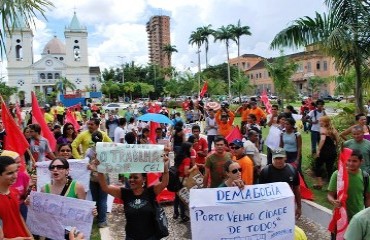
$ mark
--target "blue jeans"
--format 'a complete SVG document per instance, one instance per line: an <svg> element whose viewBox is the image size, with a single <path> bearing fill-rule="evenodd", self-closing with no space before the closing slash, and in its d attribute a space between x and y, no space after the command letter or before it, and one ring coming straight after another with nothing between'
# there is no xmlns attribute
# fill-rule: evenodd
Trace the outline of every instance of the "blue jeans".
<svg viewBox="0 0 370 240"><path fill-rule="evenodd" d="M213 143L216 136L217 135L207 135L208 148L208 152L211 152L212 148L212 143Z"/></svg>
<svg viewBox="0 0 370 240"><path fill-rule="evenodd" d="M320 139L320 132L316 131L312 131L311 129L311 152L312 154L316 153L316 147L319 143Z"/></svg>
<svg viewBox="0 0 370 240"><path fill-rule="evenodd" d="M107 217L107 193L103 192L98 182L94 182L90 181L90 189L92 196L93 199L96 203L98 215L98 223L105 223L107 220L106 215Z"/></svg>

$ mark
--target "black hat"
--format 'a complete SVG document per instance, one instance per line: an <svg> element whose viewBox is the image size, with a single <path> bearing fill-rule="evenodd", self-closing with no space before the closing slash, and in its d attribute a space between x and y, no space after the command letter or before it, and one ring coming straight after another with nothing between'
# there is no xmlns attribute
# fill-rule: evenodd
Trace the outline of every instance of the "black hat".
<svg viewBox="0 0 370 240"><path fill-rule="evenodd" d="M97 131L93 132L91 136L92 140L94 143L101 142L103 141L103 136L101 132L100 131Z"/></svg>

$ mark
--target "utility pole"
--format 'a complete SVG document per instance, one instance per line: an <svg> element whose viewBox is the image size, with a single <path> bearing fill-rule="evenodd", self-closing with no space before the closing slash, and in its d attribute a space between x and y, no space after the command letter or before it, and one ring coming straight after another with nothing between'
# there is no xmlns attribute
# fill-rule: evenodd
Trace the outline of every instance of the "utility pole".
<svg viewBox="0 0 370 240"><path fill-rule="evenodd" d="M127 58L124 56L116 56L122 60L122 81L123 85L125 81L124 74L124 58Z"/></svg>
<svg viewBox="0 0 370 240"><path fill-rule="evenodd" d="M198 99L200 99L201 85L200 87L201 83L200 85L201 75L200 77L201 73L201 69L200 58L200 52L201 52L199 48L197 52L196 52L198 55Z"/></svg>

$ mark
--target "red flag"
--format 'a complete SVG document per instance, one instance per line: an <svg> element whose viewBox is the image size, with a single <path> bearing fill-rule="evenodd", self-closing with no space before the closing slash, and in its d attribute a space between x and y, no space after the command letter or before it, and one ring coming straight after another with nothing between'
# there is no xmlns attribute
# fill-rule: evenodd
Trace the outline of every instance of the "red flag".
<svg viewBox="0 0 370 240"><path fill-rule="evenodd" d="M159 112L161 108L158 104L154 103L149 103L149 107L150 106L148 110L146 111L149 113L157 113Z"/></svg>
<svg viewBox="0 0 370 240"><path fill-rule="evenodd" d="M4 102L1 97L2 104L1 102L2 113L1 115L6 133L5 140L4 149L16 152L22 157L29 146L29 144L19 127L17 125L9 111L6 106ZM25 164L23 159L22 164Z"/></svg>
<svg viewBox="0 0 370 240"><path fill-rule="evenodd" d="M16 103L16 107L15 110L16 108L16 113L19 127L23 126L22 125L23 120L21 116L21 111L20 107L18 103Z"/></svg>
<svg viewBox="0 0 370 240"><path fill-rule="evenodd" d="M208 89L208 85L207 81L206 81L203 86L200 93L200 97L204 97L204 95L207 91Z"/></svg>
<svg viewBox="0 0 370 240"><path fill-rule="evenodd" d="M44 118L40 108L35 94L33 93L35 92L31 92L32 96L32 109L33 119L39 124L41 128L41 132L42 136L46 138L48 141L51 149L54 153L56 146L56 140L53 134L50 130Z"/></svg>
<svg viewBox="0 0 370 240"><path fill-rule="evenodd" d="M266 91L264 90L261 96L261 100L264 104L266 108L266 111L269 115L271 112L271 108L272 108L267 95Z"/></svg>
<svg viewBox="0 0 370 240"><path fill-rule="evenodd" d="M65 121L65 123L71 123L73 126L76 132L77 131L80 129L80 126L77 121L75 117L70 110L67 110Z"/></svg>
<svg viewBox="0 0 370 240"><path fill-rule="evenodd" d="M150 128L149 137L150 141L152 144L156 144L156 128L160 127L160 124L155 122L150 122Z"/></svg>
<svg viewBox="0 0 370 240"><path fill-rule="evenodd" d="M230 143L234 140L237 139L241 140L243 137L240 131L239 126L235 126L237 127L234 127L232 131L224 138Z"/></svg>
<svg viewBox="0 0 370 240"><path fill-rule="evenodd" d="M67 108L67 109L71 111L75 111L76 107L79 112L81 109L81 105L80 104L76 104L74 105Z"/></svg>
<svg viewBox="0 0 370 240"><path fill-rule="evenodd" d="M344 234L348 225L348 219L346 207L346 201L348 196L347 193L349 181L348 177L348 173L346 169L346 163L352 152L352 150L348 148L344 148L341 153L339 157L338 164L337 189L337 198L341 203L341 208L335 208L331 222L329 224L328 231L336 233L336 240L344 240Z"/></svg>

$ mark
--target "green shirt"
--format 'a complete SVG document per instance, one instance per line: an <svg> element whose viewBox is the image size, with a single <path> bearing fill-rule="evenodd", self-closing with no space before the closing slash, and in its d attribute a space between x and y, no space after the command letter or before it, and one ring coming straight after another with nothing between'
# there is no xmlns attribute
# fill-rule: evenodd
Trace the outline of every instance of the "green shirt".
<svg viewBox="0 0 370 240"><path fill-rule="evenodd" d="M346 240L365 240L370 239L370 208L368 208L358 213L354 216L353 217L348 227L344 236Z"/></svg>
<svg viewBox="0 0 370 240"><path fill-rule="evenodd" d="M73 179L65 194L63 195L66 197L74 198L78 198L75 188L76 188L76 183L78 183L74 180ZM45 189L45 193L51 193L51 191L50 184L46 184L44 188Z"/></svg>
<svg viewBox="0 0 370 240"><path fill-rule="evenodd" d="M227 152L222 156L220 156L216 154L212 154L207 157L205 165L210 171L211 184L211 188L217 188L224 180L226 176L226 174L224 170L224 165L226 161L231 160L232 160L232 155L228 152Z"/></svg>
<svg viewBox="0 0 370 240"><path fill-rule="evenodd" d="M358 143L354 139L350 139L344 143L344 147L347 147L353 150L358 150L362 153L364 160L364 161L361 166L361 169L367 171L369 174L370 172L370 141L366 140L365 139Z"/></svg>
<svg viewBox="0 0 370 240"><path fill-rule="evenodd" d="M347 195L348 195L346 203L347 211L348 216L349 220L357 213L364 209L365 208L364 203L364 185L363 176L361 171L359 171L359 172L355 174L349 173L349 181ZM328 188L329 191L337 193L337 179L338 171L335 171L331 176ZM370 186L369 184L367 191L368 192L370 192Z"/></svg>

